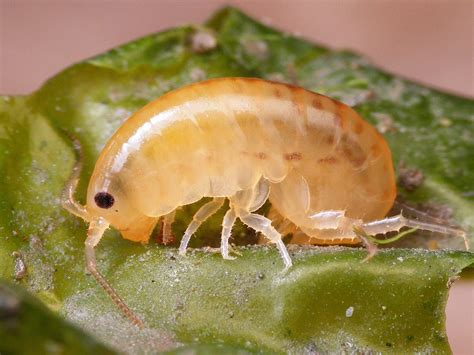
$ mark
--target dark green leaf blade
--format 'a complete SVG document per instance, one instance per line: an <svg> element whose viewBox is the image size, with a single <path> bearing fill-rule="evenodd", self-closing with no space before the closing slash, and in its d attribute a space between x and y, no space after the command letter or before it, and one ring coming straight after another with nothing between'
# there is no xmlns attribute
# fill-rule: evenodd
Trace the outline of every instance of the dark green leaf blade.
<svg viewBox="0 0 474 355"><path fill-rule="evenodd" d="M115 354L116 352L111 350L77 327L66 321L48 309L35 298L20 287L0 280L0 353L5 354L85 354Z"/></svg>

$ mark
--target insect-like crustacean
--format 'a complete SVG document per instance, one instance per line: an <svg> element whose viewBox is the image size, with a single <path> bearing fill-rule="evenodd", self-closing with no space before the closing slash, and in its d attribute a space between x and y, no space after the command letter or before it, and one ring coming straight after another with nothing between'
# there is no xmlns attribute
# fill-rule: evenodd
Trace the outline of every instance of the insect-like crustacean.
<svg viewBox="0 0 474 355"><path fill-rule="evenodd" d="M64 193L63 204L66 209L90 223L86 243L86 267L127 316L137 325L142 324L97 270L94 249L109 226L119 230L125 239L146 243L160 218L164 217L164 226L169 229L177 208L197 201L204 197L214 198L199 209L183 236L179 250L183 254L192 235L202 223L222 206L226 198L231 202L224 217L221 239L221 254L226 259L230 258L228 245L232 227L237 218L260 233L277 246L287 268L293 264L280 234L268 217L254 213L268 198L281 220L289 221L294 231L316 243L358 244L362 237L355 228L369 235L397 231L404 227L413 227L437 232L460 234L457 230L437 225L424 223L399 216L384 218L392 206L396 195L396 187L391 152L383 137L351 108L340 102L295 86L251 78L222 78L192 84L170 92L150 103L131 116L114 134L99 156L88 187L86 207L81 205L73 199L79 173L77 165Z"/></svg>

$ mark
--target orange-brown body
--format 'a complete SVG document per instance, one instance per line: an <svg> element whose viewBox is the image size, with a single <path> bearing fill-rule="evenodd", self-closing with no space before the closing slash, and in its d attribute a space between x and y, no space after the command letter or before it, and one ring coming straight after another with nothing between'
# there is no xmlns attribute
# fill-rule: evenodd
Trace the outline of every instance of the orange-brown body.
<svg viewBox="0 0 474 355"><path fill-rule="evenodd" d="M178 207L195 202L203 197L231 197L239 191L252 189L262 177L270 184L269 200L278 213L316 241L350 243L360 241L355 235L324 234L318 231L308 217L322 211L344 211L346 217L356 220L368 221L383 218L392 205L396 194L395 178L390 150L381 135L348 106L332 99L295 86L249 78L227 78L211 80L186 86L165 95L150 103L130 117L111 138L99 157L89 184L87 207L89 214L102 216L126 238L136 241L146 242L159 217L168 214ZM99 209L94 202L94 195L105 190L115 197L115 206L108 210Z"/></svg>

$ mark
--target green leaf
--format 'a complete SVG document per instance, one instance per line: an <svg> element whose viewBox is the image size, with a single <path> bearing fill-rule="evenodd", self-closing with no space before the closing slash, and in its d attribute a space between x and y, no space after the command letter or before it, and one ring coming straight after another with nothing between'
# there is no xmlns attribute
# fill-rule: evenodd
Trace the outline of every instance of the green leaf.
<svg viewBox="0 0 474 355"><path fill-rule="evenodd" d="M187 26L148 36L73 66L58 74L29 96L0 98L0 277L11 281L13 277L52 309L87 330L115 350L130 352L171 350L200 352L225 351L229 353L261 352L307 352L361 351L408 352L449 351L444 326L444 309L450 284L462 269L474 263L474 253L459 251L429 251L418 249L383 250L367 263L361 263L366 251L347 248L290 247L296 265L286 275L281 274L282 264L274 247L262 246L235 248L241 255L234 261L223 261L219 255L203 250L194 251L184 258L178 258L175 247L144 246L125 241L114 231L109 231L97 248L99 268L124 299L147 323L148 329L140 332L122 318L108 297L84 271L83 254L86 225L60 208L60 193L71 171L75 159L71 141L63 131L71 133L83 143L85 165L77 197L82 201L93 165L103 145L125 118L146 103L168 91L188 83L214 77L235 76L255 76L294 83L339 99L349 104L385 132L396 162L422 171L426 180L413 192L400 188L400 194L407 203L428 203L454 212L448 222L463 225L472 237L474 209L473 194L474 162L470 157L474 148L472 133L474 101L427 89L374 68L363 58L349 52L332 51L262 25L234 9L228 8L219 12L203 27ZM205 225L193 240L194 246L217 246L222 214ZM462 240L420 234L417 238L407 237L414 246L422 246L434 237L440 247L461 248ZM174 234L180 237L197 206L193 204L180 212ZM234 234L237 245L255 242L255 237L240 224ZM217 44L196 50L194 43L202 32L215 36ZM8 335L0 344L0 352L20 348L14 337ZM48 337L48 330L40 327L37 338ZM30 320L24 320L19 330L30 329ZM0 329L6 329L5 317L0 317ZM0 294L0 305L7 297ZM43 314L40 306L33 313Z"/></svg>
<svg viewBox="0 0 474 355"><path fill-rule="evenodd" d="M0 352L7 354L19 353L24 354L81 354L85 353L104 354L110 354L114 353L79 328L71 324L49 310L35 298L29 294L23 289L15 285L0 280L0 340Z"/></svg>

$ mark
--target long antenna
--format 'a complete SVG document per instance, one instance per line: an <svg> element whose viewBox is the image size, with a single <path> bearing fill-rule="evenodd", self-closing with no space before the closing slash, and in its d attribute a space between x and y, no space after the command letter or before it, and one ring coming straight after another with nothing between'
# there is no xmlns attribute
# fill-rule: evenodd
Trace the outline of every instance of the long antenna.
<svg viewBox="0 0 474 355"><path fill-rule="evenodd" d="M144 328L144 324L125 303L118 294L102 275L98 271L96 266L95 247L100 241L105 231L108 229L109 225L102 217L98 219L90 222L88 230L88 236L85 243L86 267L109 296L116 305L122 312L133 324L137 325L140 329Z"/></svg>
<svg viewBox="0 0 474 355"><path fill-rule="evenodd" d="M101 218L98 220L92 220L87 211L86 207L82 205L73 198L77 187L83 164L83 155L82 146L79 140L71 134L63 131L71 140L73 144L76 160L69 178L65 185L61 195L61 204L66 210L90 223L87 236L85 252L86 256L86 266L88 270L109 296L115 304L130 321L141 329L144 329L144 324L125 303L113 288L101 274L97 269L96 264L95 252L94 248L99 242L109 225Z"/></svg>
<svg viewBox="0 0 474 355"><path fill-rule="evenodd" d="M83 164L83 153L82 146L79 140L74 136L68 132L63 131L70 139L72 142L75 154L75 162L70 176L63 189L61 196L61 205L67 210L71 213L85 220L86 221L90 221L86 208L74 199L74 195L77 187Z"/></svg>
<svg viewBox="0 0 474 355"><path fill-rule="evenodd" d="M145 326L143 322L126 304L118 294L100 273L96 268L95 265L93 267L89 264L88 269L93 276L100 285L105 291L115 304L130 321L135 325L141 329L143 329Z"/></svg>

